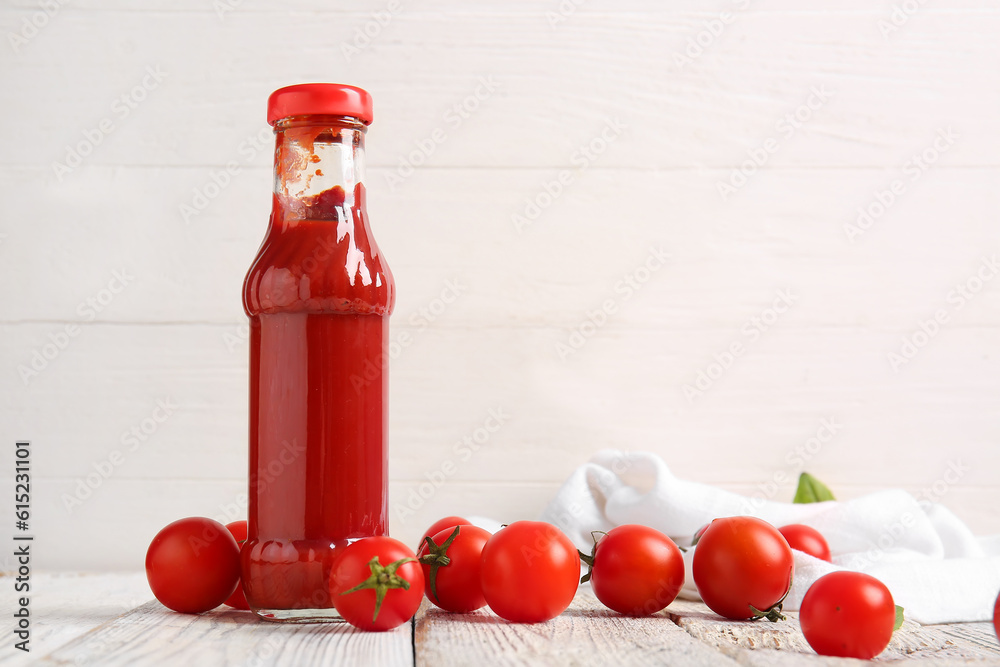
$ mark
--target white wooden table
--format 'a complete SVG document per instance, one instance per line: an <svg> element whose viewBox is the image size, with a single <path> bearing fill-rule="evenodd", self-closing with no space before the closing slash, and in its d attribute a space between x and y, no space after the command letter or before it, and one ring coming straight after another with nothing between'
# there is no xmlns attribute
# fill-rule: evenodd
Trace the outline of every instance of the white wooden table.
<svg viewBox="0 0 1000 667"><path fill-rule="evenodd" d="M343 624L285 625L258 621L252 614L224 608L198 616L175 614L152 600L143 573L127 574L77 575L71 574L33 575L31 653L27 654L13 648L12 595L6 593L3 614L9 627L0 632L5 639L0 654L0 665L249 665L487 665L736 665L777 667L797 665L849 665L857 661L818 657L806 644L793 613L781 624L725 622L699 603L676 601L664 612L649 618L626 618L604 609L584 587L569 610L553 621L535 625L509 624L486 610L466 615L449 615L424 606L412 622L388 633L364 633ZM1000 665L1000 647L989 623L922 626L907 620L878 662L919 661L920 666ZM9 577L0 577L0 586L10 592L13 582Z"/></svg>

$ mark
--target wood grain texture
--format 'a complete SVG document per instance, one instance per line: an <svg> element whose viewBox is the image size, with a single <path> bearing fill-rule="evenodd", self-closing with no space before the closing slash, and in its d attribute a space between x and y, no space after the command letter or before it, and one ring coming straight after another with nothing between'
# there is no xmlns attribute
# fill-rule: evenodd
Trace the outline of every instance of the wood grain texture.
<svg viewBox="0 0 1000 667"><path fill-rule="evenodd" d="M33 564L44 569L86 568L98 572L132 569L142 563L147 547L158 530L181 516L207 516L226 522L246 516L245 483L241 480L120 479L112 477L70 514L63 505L62 494L74 494L78 484L77 478L41 480L35 513L36 549ZM435 521L462 508L463 514L487 517L500 521L535 520L558 489L560 482L540 483L461 480L455 479L423 497L420 480L398 480L390 482L390 534L414 547L425 529ZM978 533L989 534L997 521L993 488L955 488L943 501L952 510L960 513ZM885 488L880 483L866 486L837 487L846 499ZM728 483L720 486L749 495L760 491L757 485ZM10 571L15 564L11 553L0 554L0 571ZM9 479L0 478L0 493L13 488ZM795 490L789 487L781 492L790 497ZM407 501L413 493L419 499L411 505ZM116 545L112 551L103 546L104 541ZM95 533L102 536L100 541L94 539Z"/></svg>
<svg viewBox="0 0 1000 667"><path fill-rule="evenodd" d="M249 612L221 608L202 615L185 615L171 612L156 601L151 601L62 646L47 656L42 664L91 663L105 665L170 665L185 664L265 666L342 664L402 667L413 666L412 629L410 623L383 633L364 633L345 623L295 625L271 623L257 619Z"/></svg>
<svg viewBox="0 0 1000 667"><path fill-rule="evenodd" d="M678 476L781 499L791 499L796 475L804 467L819 475L844 498L895 485L941 501L983 534L1000 531L993 474L1000 462L991 441L999 395L989 329L947 330L902 373L892 374L882 356L898 338L894 334L851 330L775 330L739 359L698 401L689 404L681 389L732 340L732 333L612 329L609 324L566 364L555 357L553 345L566 336L564 330L515 328L470 333L459 328L424 331L393 361L390 406L390 514L394 534L412 543L433 520L456 511L484 514L500 520L536 518L562 481L595 450L610 447L658 452ZM189 514L240 518L245 487L246 363L244 353L228 351L223 337L236 329L224 326L90 325L26 388L15 375L0 391L0 418L10 432L34 439L34 512L44 565L110 569L134 567L157 529L179 516ZM45 340L52 325L0 325L0 334L15 349L31 350ZM809 444L826 418L843 426L829 443L816 448ZM958 483L933 491L954 461L966 467ZM507 416L495 434L481 432L492 409ZM120 548L110 553L87 535L115 535ZM160 400L176 406L162 423L151 421ZM11 476L0 471L0 492L14 493ZM62 546L67 535L75 536L73 551ZM117 450L122 461L108 469L107 463ZM142 440L128 438L139 427ZM767 486L780 473L780 484Z"/></svg>
<svg viewBox="0 0 1000 667"><path fill-rule="evenodd" d="M40 572L36 570L32 572L29 609L32 615L31 635L28 654L13 648L13 635L7 631L9 641L5 641L0 651L0 665L10 666L36 664L39 657L47 654L64 644L145 603L151 597L144 573L85 574ZM16 601L12 591L14 584L11 575L0 575L0 585L5 591L0 609L5 620L13 617ZM5 558L0 565L0 572L10 572L13 568ZM37 568L38 562L32 564Z"/></svg>
<svg viewBox="0 0 1000 667"><path fill-rule="evenodd" d="M793 613L781 624L733 622L714 616L702 603L675 601L667 610L649 618L626 618L604 609L586 586L580 590L569 609L553 621L532 625L506 623L487 609L464 615L445 614L424 602L413 623L386 633L362 633L344 624L284 625L259 621L249 613L220 608L202 615L177 615L151 600L143 574L55 574L35 571L32 581L32 652L26 655L7 646L0 653L0 664L11 667L32 664L57 665L306 665L321 664L392 665L457 665L480 664L519 665L663 665L745 665L749 667L809 665L847 667L856 661L819 657L807 646ZM932 667L999 664L1000 648L989 623L923 626L907 621L877 662L911 662Z"/></svg>
<svg viewBox="0 0 1000 667"><path fill-rule="evenodd" d="M615 664L645 666L672 664L698 666L738 664L688 635L664 613L645 618L626 618L606 609L588 592L580 591L568 611L552 620L537 624L512 624L501 619L487 609L467 614L447 614L425 603L416 619L414 634L417 665L459 666L473 664L520 665L600 665Z"/></svg>
<svg viewBox="0 0 1000 667"><path fill-rule="evenodd" d="M987 449L995 392L993 362L981 360L991 345L988 332L974 329L949 332L949 349L928 349L912 372L895 375L879 365L892 334L781 332L744 356L694 404L688 404L681 389L727 340L718 334L705 345L704 361L681 351L685 336L652 331L610 332L591 341L574 364L562 364L551 351L561 332L517 330L479 333L473 340L460 331L429 333L396 361L392 393L393 478L417 481L452 459L455 480L559 482L583 460L573 454L582 442L589 451L606 446L657 451L681 476L698 464L701 449L712 451L739 444L753 450L714 467L707 481L753 483L797 464L788 457L815 435L824 418L834 417L842 426L836 438L807 457L810 467L824 466L834 485L885 483L878 470L854 470L852 462L874 441L926 457L898 464L898 483L931 484L944 473L950 459L966 457L977 468L963 471L962 485L988 486L992 478L981 467L993 462L994 451ZM71 478L93 472L94 465L117 449L125 458L113 476L134 479L241 479L245 445L245 359L225 353L222 327L102 326L78 337L28 388L9 383L0 411L12 431L35 434L40 477ZM506 414L504 425L472 451L459 445L485 424L491 409ZM4 327L6 338L26 347L47 335L46 325ZM160 423L150 423L159 401L168 399L174 405L172 414ZM617 394L615 389L644 381L645 393L635 397ZM931 408L948 394L965 399L945 412ZM949 438L956 419L965 422L964 442ZM843 358L866 357L871 367L848 367ZM816 356L815 349L841 345L843 354ZM138 443L128 437L135 426L150 430ZM59 420L44 419L50 405L62 406ZM489 349L513 349L519 355L485 354ZM866 394L852 388L865 382L875 390ZM526 470L521 456L533 452L532 466ZM890 462L893 451L869 453ZM489 378L474 395L466 390ZM212 456L198 458L208 447Z"/></svg>
<svg viewBox="0 0 1000 667"><path fill-rule="evenodd" d="M892 169L781 169L758 174L726 203L715 192L724 170L628 171L595 167L577 172L574 182L527 226L519 229L511 222L558 177L558 170L430 169L417 172L393 192L385 181L387 170L371 169L371 224L400 286L393 325L467 329L554 326L570 332L610 298L618 307L607 328L735 331L774 300L777 289L789 289L798 299L782 326L866 328L908 332L941 307L952 313L947 328L1000 324L1000 282L986 281L960 311L946 299L957 283L973 278L984 261L1000 251L1000 239L990 212L1000 209L996 170L935 167L913 182L901 172L905 154ZM242 324L241 283L265 231L270 202L267 170L244 170L187 226L177 208L191 201L193 189L211 182L212 168L87 168L74 175L80 182L57 189L45 181L44 170L0 168L0 182L18 194L5 203L4 238L0 244L0 280L23 286L6 294L0 322L145 322ZM852 244L844 231L893 179L906 180L908 190ZM655 249L670 257L634 291L621 282L649 262ZM462 288L456 303L422 317L448 287L451 280ZM127 272L129 281L117 294L102 295L118 270ZM598 214L608 196L615 200L614 219ZM969 209L957 220L954 202L965 202Z"/></svg>
<svg viewBox="0 0 1000 667"><path fill-rule="evenodd" d="M775 155L771 164L797 165L890 166L942 123L953 122L978 139L955 149L961 165L997 165L996 104L1000 95L995 64L1000 47L989 37L1000 27L1000 14L994 9L922 9L892 37L883 37L877 24L890 18L892 8L832 11L817 2L811 10L738 11L689 66L675 61L718 14L738 3L720 3L719 9L696 12L649 7L636 12L573 12L564 24L552 26L545 13L558 10L558 3L540 3L514 12L409 6L398 11L366 49L348 59L342 50L371 19L370 12L233 11L221 19L205 5L200 12L95 10L62 12L13 58L21 65L3 72L0 100L11 107L12 119L0 131L0 137L20 162L48 165L106 116L116 121L116 128L87 161L105 165L224 165L247 136L261 129L266 94L286 82L290 65L300 80L353 80L374 92L379 110L371 156L373 166L394 165L438 126L450 136L432 156L435 166L562 166L615 115L630 125L628 133L605 163L619 167L735 166L747 158L747 149L775 134L777 121L807 101L812 87L822 84L835 93L789 147ZM167 77L129 115L116 118L110 106L142 81L147 66L161 67ZM444 114L476 91L482 77L494 78L499 86L459 127L450 126ZM0 13L0 32L16 31L25 13L19 10ZM74 53L87 53L84 69L66 68ZM34 86L43 71L61 86ZM519 141L509 141L509 122L517 118ZM33 105L16 104L23 90L33 92Z"/></svg>
<svg viewBox="0 0 1000 667"><path fill-rule="evenodd" d="M786 612L787 621L772 623L728 621L713 613L701 602L676 601L668 609L673 620L691 635L716 648L742 665L758 667L805 664L830 665L857 665L855 660L817 656L805 639L798 624L798 612ZM976 623L922 626L908 619L894 635L889 645L876 659L880 662L919 660L920 665L953 666L969 664L1000 664L1000 650L991 623Z"/></svg>
<svg viewBox="0 0 1000 667"><path fill-rule="evenodd" d="M713 614L701 602L675 601L665 611L648 618L625 618L603 607L587 587L581 589L568 611L551 621L535 625L509 624L487 610L461 615L443 613L425 602L416 619L415 634L417 664L462 665L466 664L627 665L680 664L688 665L729 664L756 666L828 665L832 667L858 664L855 660L817 656L802 636L795 613L789 613L787 621L773 624L728 621ZM998 664L1000 651L989 623L923 626L907 620L878 659L879 663L918 660L921 665L945 666Z"/></svg>

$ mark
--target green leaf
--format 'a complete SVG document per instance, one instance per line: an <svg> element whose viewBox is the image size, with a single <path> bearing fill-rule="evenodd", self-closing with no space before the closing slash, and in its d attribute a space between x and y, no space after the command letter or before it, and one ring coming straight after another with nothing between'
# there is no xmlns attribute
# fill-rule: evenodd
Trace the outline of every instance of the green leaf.
<svg viewBox="0 0 1000 667"><path fill-rule="evenodd" d="M904 608L898 605L895 605L895 620L894 624L893 631L895 631L899 629L903 623L904 619Z"/></svg>
<svg viewBox="0 0 1000 667"><path fill-rule="evenodd" d="M834 496L828 487L810 474L803 472L800 475L796 492L792 503L802 504L835 500Z"/></svg>

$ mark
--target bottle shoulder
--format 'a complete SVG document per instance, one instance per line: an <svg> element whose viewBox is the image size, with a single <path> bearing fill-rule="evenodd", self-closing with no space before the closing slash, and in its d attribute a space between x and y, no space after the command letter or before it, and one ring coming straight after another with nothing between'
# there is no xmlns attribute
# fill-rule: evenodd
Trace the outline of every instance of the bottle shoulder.
<svg viewBox="0 0 1000 667"><path fill-rule="evenodd" d="M356 211L351 221L317 220L272 221L262 244L244 282L243 291L244 308L248 315L279 312L348 313L391 315L395 300L395 286L392 274L370 231L364 211Z"/></svg>

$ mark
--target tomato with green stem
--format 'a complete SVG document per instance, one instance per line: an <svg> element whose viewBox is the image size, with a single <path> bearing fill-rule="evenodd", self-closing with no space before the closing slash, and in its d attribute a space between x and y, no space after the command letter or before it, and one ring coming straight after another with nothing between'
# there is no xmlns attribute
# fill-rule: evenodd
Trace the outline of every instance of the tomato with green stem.
<svg viewBox="0 0 1000 667"><path fill-rule="evenodd" d="M721 616L736 620L766 618L771 621L784 620L780 612L785 597L790 589L794 566L793 554L784 537L769 523L747 515L714 519L698 540L692 560L692 573L698 592L708 607Z"/></svg>
<svg viewBox="0 0 1000 667"><path fill-rule="evenodd" d="M680 550L668 536L648 526L627 524L615 527L597 539L590 555L581 554L581 559L589 565L590 569L580 582L590 581L596 597L607 607L622 614L636 616L650 615L663 609L675 599L684 582L684 564Z"/></svg>
<svg viewBox="0 0 1000 667"><path fill-rule="evenodd" d="M428 536L417 553L417 558L423 568L426 596L433 604L446 611L460 613L471 612L486 605L480 582L482 550L492 535L487 530L471 525L457 525L452 529L447 528L432 536Z"/></svg>
<svg viewBox="0 0 1000 667"><path fill-rule="evenodd" d="M864 573L849 571L836 571L820 577L808 589L800 605L799 621L804 636L812 648L820 655L870 660L882 652L888 644L893 633L897 610L890 592L881 581Z"/></svg>
<svg viewBox="0 0 1000 667"><path fill-rule="evenodd" d="M470 525L470 521L458 516L448 516L434 522L422 536L417 546L417 551L424 545L427 537L433 537L443 530L453 528L458 525Z"/></svg>
<svg viewBox="0 0 1000 667"><path fill-rule="evenodd" d="M330 578L330 594L335 608L347 622L361 629L379 631L392 629L410 620L416 612L423 597L424 589L423 573L413 551L400 541L384 536L361 538L344 548L333 560Z"/></svg>

